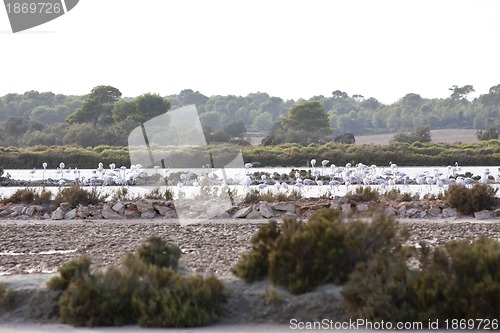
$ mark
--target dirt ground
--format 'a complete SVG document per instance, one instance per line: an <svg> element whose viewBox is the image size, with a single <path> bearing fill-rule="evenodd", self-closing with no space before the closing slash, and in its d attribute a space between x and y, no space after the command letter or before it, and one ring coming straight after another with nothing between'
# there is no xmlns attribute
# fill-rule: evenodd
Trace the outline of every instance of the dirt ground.
<svg viewBox="0 0 500 333"><path fill-rule="evenodd" d="M279 287L273 286L268 280L248 284L232 275L231 270L242 255L250 249L250 238L267 220L241 220L227 219L195 224L182 225L166 220L68 221L61 222L49 221L0 221L0 281L16 290L14 312L0 314L0 328L6 325L34 323L56 323L57 305L57 296L44 287L46 282L57 271L61 264L84 254L91 255L94 267L104 267L118 264L122 255L129 251L134 251L153 234L179 246L183 252L180 263L185 273L216 274L227 287L230 295L225 316L218 321L218 325L237 325L276 324L276 332L285 327L293 318L304 321L327 319L339 321L352 316L346 312L340 295L341 287L330 285L321 286L309 293L296 296ZM424 240L431 246L436 246L452 239L456 240L484 236L500 240L500 220L477 221L467 218L455 220L400 220L401 224L409 228L412 234L409 245L415 245Z"/></svg>

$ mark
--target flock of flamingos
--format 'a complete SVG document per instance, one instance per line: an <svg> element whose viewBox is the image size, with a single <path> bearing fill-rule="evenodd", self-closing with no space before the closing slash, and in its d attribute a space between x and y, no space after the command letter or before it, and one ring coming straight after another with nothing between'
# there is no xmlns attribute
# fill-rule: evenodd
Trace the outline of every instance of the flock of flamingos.
<svg viewBox="0 0 500 333"><path fill-rule="evenodd" d="M474 175L467 173L456 163L445 168L445 173L436 169L430 171L426 170L413 175L406 174L394 163L390 162L387 167L382 167L360 163L353 165L349 162L344 166L338 166L327 160L322 160L319 167L316 160L312 159L308 168L302 169L293 169L287 174L270 173L270 169L256 169L251 163L247 163L237 173L227 176L225 171L221 174L221 169L215 170L208 165L194 171L186 170L179 170L161 169L157 166L152 169L145 169L141 164L133 165L128 169L124 166L117 168L115 164L111 164L105 169L103 163L99 163L95 170L86 170L86 174L77 168L65 168L65 164L61 162L56 171L57 178L46 178L47 163L43 163L43 183L62 186L76 183L88 186L102 186L147 184L143 180L153 178L158 181L156 184L172 186L179 188L188 187L215 186L222 188L239 187L245 192L252 190L263 192L285 192L293 190L305 194L313 192L320 195L328 191L332 193L341 193L341 187L346 191L355 186L370 186L383 194L387 190L408 188L413 185L420 185L420 191L444 191L449 185L456 184L470 187L478 183L494 185L500 184L500 167L496 175L489 168L485 168L482 175ZM37 169L33 169L31 173L32 179Z"/></svg>

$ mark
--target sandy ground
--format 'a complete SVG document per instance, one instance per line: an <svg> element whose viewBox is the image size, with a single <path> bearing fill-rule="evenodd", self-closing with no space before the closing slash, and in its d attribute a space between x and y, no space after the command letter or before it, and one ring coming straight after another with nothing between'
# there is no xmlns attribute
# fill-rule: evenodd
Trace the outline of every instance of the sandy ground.
<svg viewBox="0 0 500 333"><path fill-rule="evenodd" d="M339 320L347 315L340 310L342 306L339 287L329 285L320 287L312 292L297 296L291 295L281 288L275 287L281 301L279 305L267 303L267 294L271 284L267 281L247 284L233 276L230 271L244 252L248 251L250 238L267 220L213 220L209 222L180 225L170 220L153 220L103 221L0 221L0 273L9 275L0 276L0 281L21 291L34 290L46 289L45 284L52 274L40 272L56 272L61 264L84 254L92 255L94 266L101 267L118 264L121 256L128 251L135 251L150 235L156 235L180 246L182 250L181 265L187 272L214 273L229 287L231 295L228 306L228 314L217 325L199 329L177 330L148 330L136 327L79 329L57 324L45 314L31 313L51 295L39 295L17 314L0 317L0 333L7 332L154 332L159 331L166 332L258 332L262 331L279 332L293 331L288 323L291 318L298 318L304 321L319 320L325 318ZM449 241L484 236L500 240L500 220L477 221L469 217L456 220L422 220L408 219L400 220L401 224L409 228L411 232L410 246L424 240L433 247Z"/></svg>

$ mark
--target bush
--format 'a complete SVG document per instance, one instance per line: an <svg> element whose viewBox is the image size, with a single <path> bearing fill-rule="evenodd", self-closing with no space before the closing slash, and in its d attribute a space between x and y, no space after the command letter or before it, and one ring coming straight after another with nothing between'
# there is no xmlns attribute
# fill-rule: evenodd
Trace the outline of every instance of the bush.
<svg viewBox="0 0 500 333"><path fill-rule="evenodd" d="M302 198L302 194L298 191L294 190L288 193L276 192L278 193L261 193L259 190L251 189L245 196L243 200L244 203L250 203L254 204L262 201L271 202L277 202L294 201Z"/></svg>
<svg viewBox="0 0 500 333"><path fill-rule="evenodd" d="M268 275L269 259L269 254L275 247L276 239L281 235L281 230L276 221L272 220L271 221L259 229L255 235L251 239L252 248L250 252L243 254L241 259L232 270L234 274L248 282L252 282L262 280Z"/></svg>
<svg viewBox="0 0 500 333"><path fill-rule="evenodd" d="M233 270L236 275L248 281L253 281L269 276L272 282L286 288L291 292L297 294L304 293L321 284L329 283L342 284L346 282L348 277L358 262L366 261L379 252L389 253L400 247L402 243L408 236L406 231L398 232L397 224L393 218L382 215L378 215L369 223L356 220L347 222L343 221L339 212L329 209L325 209L312 215L307 224L293 217L285 217L280 227L275 221L271 221L266 228L261 229L252 239L252 250L243 256Z"/></svg>
<svg viewBox="0 0 500 333"><path fill-rule="evenodd" d="M63 189L60 189L56 196L54 200L55 204L58 205L64 202L68 202L72 207L76 207L79 204L83 205L96 204L105 200L98 194L97 188L93 187L91 191L88 191L82 188L78 185L74 185Z"/></svg>
<svg viewBox="0 0 500 333"><path fill-rule="evenodd" d="M143 196L147 199L167 200L172 200L173 198L173 193L170 189L166 188L163 192L159 189L161 188L155 188Z"/></svg>
<svg viewBox="0 0 500 333"><path fill-rule="evenodd" d="M370 187L356 187L355 192L347 193L344 198L357 202L368 202L373 201L377 202L380 200L380 196L379 192L375 189L373 189Z"/></svg>
<svg viewBox="0 0 500 333"><path fill-rule="evenodd" d="M500 265L500 244L494 239L483 238L473 241L451 241L432 253L427 247L423 246L418 260L420 265L419 269L411 269L407 267L408 251L397 252L390 256L377 255L370 262L360 264L353 273L342 291L342 295L350 308L356 310L360 317L373 321L407 322L414 321L426 322L438 320L442 327L445 319L498 319L500 312Z"/></svg>
<svg viewBox="0 0 500 333"><path fill-rule="evenodd" d="M497 201L496 196L497 190L486 184L476 184L470 189L460 185L451 185L445 193L445 200L450 206L457 209L461 213L467 215L471 215L475 212L487 209L494 207Z"/></svg>
<svg viewBox="0 0 500 333"><path fill-rule="evenodd" d="M33 189L29 188L19 189L15 192L9 197L1 200L2 203L12 203L17 204L21 203L28 204L41 204L50 202L50 200L52 193L44 189L39 193Z"/></svg>
<svg viewBox="0 0 500 333"><path fill-rule="evenodd" d="M176 273L172 267L176 267L180 252L178 248L167 244L157 237L151 237L146 244L142 245L137 253L124 255L120 268L113 267L104 271L90 272L90 257L83 257L63 265L60 270L61 275L53 278L48 283L49 288L63 291L59 300L61 321L75 326L115 326L138 323L142 326L153 327L189 327L209 324L222 313L226 295L225 286L212 275L205 278L199 275L185 276Z"/></svg>
<svg viewBox="0 0 500 333"><path fill-rule="evenodd" d="M137 252L140 259L149 264L154 265L158 267L164 267L171 268L176 271L178 265L178 261L181 255L181 251L178 246L172 245L167 244L164 240L157 236L153 236L148 239L146 244L142 244L139 248Z"/></svg>

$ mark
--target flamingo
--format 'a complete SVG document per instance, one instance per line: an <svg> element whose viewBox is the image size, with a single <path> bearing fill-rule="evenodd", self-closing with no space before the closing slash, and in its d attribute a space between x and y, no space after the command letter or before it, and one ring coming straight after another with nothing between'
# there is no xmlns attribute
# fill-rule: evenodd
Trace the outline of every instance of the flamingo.
<svg viewBox="0 0 500 333"><path fill-rule="evenodd" d="M328 160L322 160L321 165L322 163L322 173L323 177L325 175L325 171L326 167L329 162Z"/></svg>

